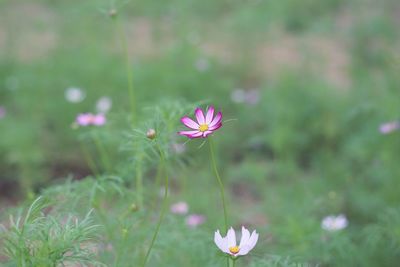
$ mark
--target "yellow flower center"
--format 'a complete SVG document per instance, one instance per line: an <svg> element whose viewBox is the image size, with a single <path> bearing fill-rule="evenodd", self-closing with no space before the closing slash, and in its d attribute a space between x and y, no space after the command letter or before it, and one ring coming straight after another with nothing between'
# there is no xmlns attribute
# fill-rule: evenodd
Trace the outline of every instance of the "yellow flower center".
<svg viewBox="0 0 400 267"><path fill-rule="evenodd" d="M234 247L230 247L229 250L232 254L237 254L239 252L240 248L237 246L232 246Z"/></svg>
<svg viewBox="0 0 400 267"><path fill-rule="evenodd" d="M199 127L199 131L204 132L208 130L208 125L206 124L201 124Z"/></svg>

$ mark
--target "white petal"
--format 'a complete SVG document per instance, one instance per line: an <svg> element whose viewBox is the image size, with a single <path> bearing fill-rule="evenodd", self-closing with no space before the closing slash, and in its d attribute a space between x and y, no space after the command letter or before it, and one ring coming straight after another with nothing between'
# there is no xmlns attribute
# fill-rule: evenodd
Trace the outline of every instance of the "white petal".
<svg viewBox="0 0 400 267"><path fill-rule="evenodd" d="M228 248L231 247L237 246L236 245L236 237L234 229L232 227L228 230L227 234L227 238L226 236L228 243Z"/></svg>
<svg viewBox="0 0 400 267"><path fill-rule="evenodd" d="M242 234L240 243L239 247L241 247L248 243L248 241L250 237L250 233L243 225L242 227Z"/></svg>
<svg viewBox="0 0 400 267"><path fill-rule="evenodd" d="M255 246L258 240L258 233L254 230L251 235L246 244L242 247L240 247L240 249L237 255L237 256L241 255L245 255L249 253Z"/></svg>
<svg viewBox="0 0 400 267"><path fill-rule="evenodd" d="M227 240L226 238L222 238L221 233L220 235L219 229L217 232L216 230L214 237L214 241L218 248L225 253L229 253L229 249L228 247Z"/></svg>

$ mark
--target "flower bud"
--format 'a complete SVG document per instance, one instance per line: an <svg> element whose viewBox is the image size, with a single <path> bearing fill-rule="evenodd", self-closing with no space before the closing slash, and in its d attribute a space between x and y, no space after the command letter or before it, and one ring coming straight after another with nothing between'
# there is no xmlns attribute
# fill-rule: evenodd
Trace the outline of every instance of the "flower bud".
<svg viewBox="0 0 400 267"><path fill-rule="evenodd" d="M139 210L138 204L137 206L135 203L133 203L129 206L131 207L129 208L131 212L135 212Z"/></svg>
<svg viewBox="0 0 400 267"><path fill-rule="evenodd" d="M109 16L112 18L116 17L117 13L117 10L113 8L113 10L112 8L109 12Z"/></svg>
<svg viewBox="0 0 400 267"><path fill-rule="evenodd" d="M148 138L152 140L156 138L156 131L153 129L149 129L146 134L147 138Z"/></svg>

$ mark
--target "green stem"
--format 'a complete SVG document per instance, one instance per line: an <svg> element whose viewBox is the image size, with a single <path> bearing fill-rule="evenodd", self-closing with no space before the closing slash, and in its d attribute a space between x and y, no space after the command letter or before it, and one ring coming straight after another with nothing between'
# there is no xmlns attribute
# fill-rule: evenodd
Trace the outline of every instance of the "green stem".
<svg viewBox="0 0 400 267"><path fill-rule="evenodd" d="M89 150L88 149L83 142L82 144L81 142L81 149L83 153L83 155L87 164L92 172L95 176L98 176L98 170L94 161L90 154Z"/></svg>
<svg viewBox="0 0 400 267"><path fill-rule="evenodd" d="M126 35L119 21L118 17L114 18L116 29L118 35L119 33L122 44L123 51L125 59L126 70L128 85L129 98L130 102L131 110L132 122L136 121L135 120L136 111L135 98L133 82L133 71L130 62L128 47L128 43Z"/></svg>
<svg viewBox="0 0 400 267"><path fill-rule="evenodd" d="M216 161L215 157L213 141L212 140L210 136L209 138L209 142L211 158L212 163L214 172L219 186L222 203L223 207L224 219L225 233L227 233L228 227L227 216L227 212L225 200L224 187L220 176L216 165Z"/></svg>
<svg viewBox="0 0 400 267"><path fill-rule="evenodd" d="M235 267L236 265L236 260L232 260L232 267Z"/></svg>
<svg viewBox="0 0 400 267"><path fill-rule="evenodd" d="M93 131L92 133L92 137L96 147L100 155L101 161L103 165L109 173L111 170L111 164L106 150L98 135Z"/></svg>
<svg viewBox="0 0 400 267"><path fill-rule="evenodd" d="M214 172L219 186L222 203L223 207L224 219L225 232L226 234L228 230L227 213L226 205L225 200L224 187L220 176L217 167L216 162L214 149L214 145L211 137L209 137L209 142L211 158L212 163ZM227 259L227 267L231 266L230 265L230 261L228 257Z"/></svg>
<svg viewBox="0 0 400 267"><path fill-rule="evenodd" d="M143 181L141 163L142 165L142 154L140 153L139 152L138 156L136 168L136 181L137 197L137 201L140 208L142 208L143 204Z"/></svg>
<svg viewBox="0 0 400 267"><path fill-rule="evenodd" d="M148 250L145 256L145 258L142 266L145 267L146 264L153 246L156 239L167 208L168 188L168 173L166 167L166 163L164 154L161 148L157 142L156 141L156 146L159 151L160 155L160 161L161 159L160 165L161 163L164 168L165 176L165 188L163 202L160 216L152 239Z"/></svg>

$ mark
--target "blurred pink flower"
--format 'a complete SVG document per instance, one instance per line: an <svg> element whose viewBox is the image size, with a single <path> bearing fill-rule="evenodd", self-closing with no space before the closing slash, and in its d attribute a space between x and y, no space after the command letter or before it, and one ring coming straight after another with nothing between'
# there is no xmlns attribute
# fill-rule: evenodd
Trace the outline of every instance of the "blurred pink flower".
<svg viewBox="0 0 400 267"><path fill-rule="evenodd" d="M186 214L188 212L189 208L188 204L186 202L180 201L182 202L178 202L172 205L171 205L170 209L172 213L177 214Z"/></svg>
<svg viewBox="0 0 400 267"><path fill-rule="evenodd" d="M0 106L0 119L4 118L6 115L6 109L2 106Z"/></svg>
<svg viewBox="0 0 400 267"><path fill-rule="evenodd" d="M206 217L204 215L196 214L192 214L186 217L186 223L189 227L194 228L202 224L206 221Z"/></svg>
<svg viewBox="0 0 400 267"><path fill-rule="evenodd" d="M76 123L80 126L87 126L91 125L100 126L104 125L106 122L106 118L104 114L97 114L85 113L81 113L83 114L78 114L78 116L76 118Z"/></svg>
<svg viewBox="0 0 400 267"><path fill-rule="evenodd" d="M258 103L260 99L260 91L257 89L252 89L246 92L245 101L248 105L254 105Z"/></svg>
<svg viewBox="0 0 400 267"><path fill-rule="evenodd" d="M177 133L180 135L186 136L189 138L200 138L200 137L204 138L211 134L222 126L222 113L218 112L214 118L214 107L210 106L207 111L205 117L203 111L199 108L195 109L195 114L197 122L193 121L190 117L185 116L181 118L181 122L187 127L194 130L188 131L181 131Z"/></svg>
<svg viewBox="0 0 400 267"><path fill-rule="evenodd" d="M380 125L379 130L382 134L388 134L394 131L399 129L400 127L400 122L398 121L393 121L391 122L387 122Z"/></svg>

